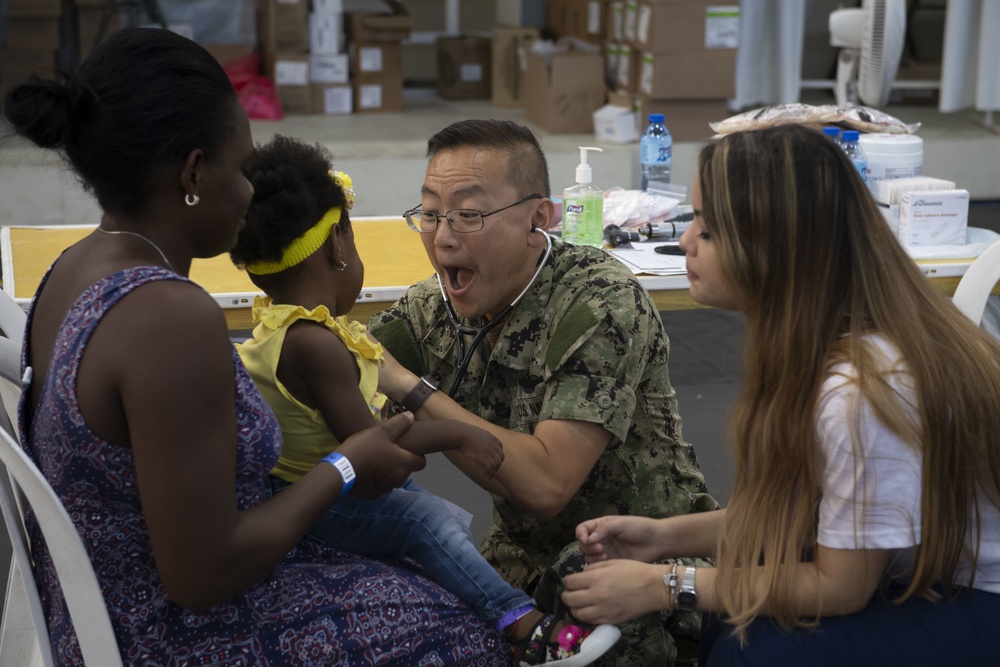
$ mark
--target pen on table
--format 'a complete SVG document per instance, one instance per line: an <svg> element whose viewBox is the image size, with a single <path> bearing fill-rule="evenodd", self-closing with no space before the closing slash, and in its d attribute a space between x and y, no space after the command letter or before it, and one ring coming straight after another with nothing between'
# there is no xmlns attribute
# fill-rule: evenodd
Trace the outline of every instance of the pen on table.
<svg viewBox="0 0 1000 667"><path fill-rule="evenodd" d="M663 245L659 245L654 248L654 252L661 254L684 256L686 253L682 250L678 244L665 244Z"/></svg>

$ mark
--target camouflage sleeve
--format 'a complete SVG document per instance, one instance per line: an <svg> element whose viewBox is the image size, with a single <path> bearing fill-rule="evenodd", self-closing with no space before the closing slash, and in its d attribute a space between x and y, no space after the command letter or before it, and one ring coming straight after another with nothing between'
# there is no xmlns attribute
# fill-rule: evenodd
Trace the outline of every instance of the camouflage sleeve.
<svg viewBox="0 0 1000 667"><path fill-rule="evenodd" d="M401 365L420 377L427 373L426 366L409 311L409 292L390 307L373 315L369 323L369 330L383 346Z"/></svg>
<svg viewBox="0 0 1000 667"><path fill-rule="evenodd" d="M556 315L559 323L555 328L545 358L548 377L539 420L562 419L599 423L620 441L624 441L632 423L637 401L636 392L651 355L649 337L662 329L650 318L659 316L638 284L620 283L587 293Z"/></svg>

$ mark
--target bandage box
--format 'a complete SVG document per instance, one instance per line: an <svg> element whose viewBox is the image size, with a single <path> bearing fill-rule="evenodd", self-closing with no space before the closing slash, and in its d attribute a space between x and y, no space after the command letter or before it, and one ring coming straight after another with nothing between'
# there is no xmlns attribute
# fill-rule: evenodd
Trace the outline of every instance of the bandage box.
<svg viewBox="0 0 1000 667"><path fill-rule="evenodd" d="M963 189L930 191L908 191L903 193L900 202L898 238L904 246L953 245L964 245L966 241L969 205L969 192Z"/></svg>
<svg viewBox="0 0 1000 667"><path fill-rule="evenodd" d="M613 104L606 104L593 113L595 137L599 140L619 144L630 143L637 140L637 116L631 106L624 106Z"/></svg>

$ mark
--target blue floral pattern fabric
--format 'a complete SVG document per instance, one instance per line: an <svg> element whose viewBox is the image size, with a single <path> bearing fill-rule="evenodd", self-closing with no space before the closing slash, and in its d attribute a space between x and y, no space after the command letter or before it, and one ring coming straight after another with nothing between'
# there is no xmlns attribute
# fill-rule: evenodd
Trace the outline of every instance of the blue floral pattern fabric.
<svg viewBox="0 0 1000 667"><path fill-rule="evenodd" d="M125 665L413 665L510 665L509 651L498 633L459 600L413 570L335 550L306 537L262 581L229 602L201 612L189 611L170 601L157 574L138 493L132 451L103 441L90 430L81 415L76 394L76 375L90 335L106 313L127 293L154 280L186 280L160 267L137 267L108 276L84 292L69 312L61 329L39 404L29 427L21 401L21 436L27 450L65 505L87 548L105 598ZM270 497L266 476L278 458L281 442L277 420L254 386L234 349L233 360L238 426L236 488L238 506L244 510ZM36 525L31 530L36 572L57 665L82 665L82 657L51 560Z"/></svg>

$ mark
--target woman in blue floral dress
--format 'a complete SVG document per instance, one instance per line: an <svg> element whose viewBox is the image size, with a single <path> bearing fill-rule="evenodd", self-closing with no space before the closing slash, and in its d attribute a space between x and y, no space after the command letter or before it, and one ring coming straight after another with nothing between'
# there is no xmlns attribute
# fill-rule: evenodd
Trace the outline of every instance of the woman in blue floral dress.
<svg viewBox="0 0 1000 667"><path fill-rule="evenodd" d="M10 91L4 108L15 131L43 147L59 149L104 210L97 230L64 252L45 277L32 305L24 347L26 378L20 416L22 442L66 506L89 552L110 613L123 662L129 665L506 665L510 659L498 633L461 602L413 570L333 550L304 536L311 523L346 491L373 498L403 482L424 460L394 443L411 423L405 415L353 436L340 447L344 461L324 461L279 496L271 498L265 475L276 462L281 446L279 427L230 344L223 316L212 297L186 278L193 258L216 256L232 247L253 191L242 172L254 152L247 118L222 68L199 46L166 30L125 30L110 36L78 70L51 81L35 79ZM52 563L36 530L31 543L56 661L60 666L83 663Z"/></svg>

